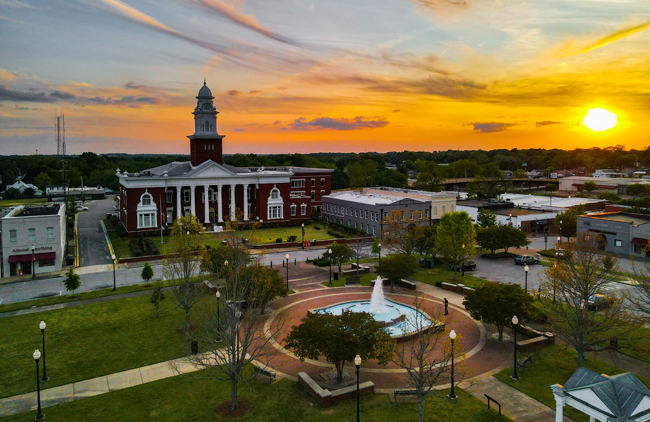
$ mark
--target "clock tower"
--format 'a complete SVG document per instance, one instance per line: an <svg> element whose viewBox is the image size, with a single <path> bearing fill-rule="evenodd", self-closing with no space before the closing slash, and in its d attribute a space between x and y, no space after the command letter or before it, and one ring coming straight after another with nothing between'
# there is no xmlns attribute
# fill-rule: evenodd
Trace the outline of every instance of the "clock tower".
<svg viewBox="0 0 650 422"><path fill-rule="evenodd" d="M199 91L197 97L197 104L193 113L195 121L195 131L193 135L187 136L190 140L191 160L191 165L196 166L208 160L211 160L219 164L223 163L222 152L222 140L225 136L217 134L217 116L218 112L214 106L213 101L214 98L204 79L204 84Z"/></svg>

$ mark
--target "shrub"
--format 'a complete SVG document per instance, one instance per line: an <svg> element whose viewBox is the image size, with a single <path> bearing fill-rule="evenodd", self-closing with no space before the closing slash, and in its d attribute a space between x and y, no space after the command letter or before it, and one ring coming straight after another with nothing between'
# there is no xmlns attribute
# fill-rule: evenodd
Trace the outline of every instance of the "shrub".
<svg viewBox="0 0 650 422"><path fill-rule="evenodd" d="M538 253L543 256L550 258L554 258L556 257L556 253L555 249L549 249L547 250L540 250Z"/></svg>
<svg viewBox="0 0 650 422"><path fill-rule="evenodd" d="M317 230L321 230L321 227L319 226L314 226L314 229Z"/></svg>
<svg viewBox="0 0 650 422"><path fill-rule="evenodd" d="M621 201L621 197L619 195L612 193L602 193L598 195L599 200L600 199L607 200L607 201L615 203Z"/></svg>
<svg viewBox="0 0 650 422"><path fill-rule="evenodd" d="M317 266L320 267L330 266L330 261L327 259L315 259L311 261L312 264Z"/></svg>
<svg viewBox="0 0 650 422"><path fill-rule="evenodd" d="M287 242L293 242L297 241L297 235L292 235L287 238Z"/></svg>
<svg viewBox="0 0 650 422"><path fill-rule="evenodd" d="M283 241L283 239L281 238L276 238L275 243L282 243Z"/></svg>
<svg viewBox="0 0 650 422"><path fill-rule="evenodd" d="M142 255L142 251L140 247L138 239L131 239L129 242L129 247L131 251L132 256L137 257L138 257Z"/></svg>
<svg viewBox="0 0 650 422"><path fill-rule="evenodd" d="M614 261L611 256L612 255L607 255L603 260L603 266L604 266L606 270L611 271L614 265Z"/></svg>
<svg viewBox="0 0 650 422"><path fill-rule="evenodd" d="M489 253L485 253L481 255L482 258L493 259L498 259L513 258L517 255L515 253L507 252L498 252L500 253L495 253L493 254Z"/></svg>

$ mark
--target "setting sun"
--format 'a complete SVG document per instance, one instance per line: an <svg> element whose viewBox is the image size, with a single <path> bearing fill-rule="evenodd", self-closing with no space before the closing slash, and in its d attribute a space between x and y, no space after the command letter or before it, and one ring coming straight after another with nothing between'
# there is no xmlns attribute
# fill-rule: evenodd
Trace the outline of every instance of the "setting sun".
<svg viewBox="0 0 650 422"><path fill-rule="evenodd" d="M596 108L594 109L590 109L582 120L582 124L588 127L590 130L599 132L608 130L616 126L618 122L617 115L605 109L601 108Z"/></svg>

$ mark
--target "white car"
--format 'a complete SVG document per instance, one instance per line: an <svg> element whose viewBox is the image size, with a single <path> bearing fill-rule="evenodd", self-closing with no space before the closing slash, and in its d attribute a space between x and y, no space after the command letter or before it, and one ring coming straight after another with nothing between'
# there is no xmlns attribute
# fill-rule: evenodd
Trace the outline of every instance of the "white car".
<svg viewBox="0 0 650 422"><path fill-rule="evenodd" d="M88 211L88 207L86 206L81 206L77 209L80 211Z"/></svg>

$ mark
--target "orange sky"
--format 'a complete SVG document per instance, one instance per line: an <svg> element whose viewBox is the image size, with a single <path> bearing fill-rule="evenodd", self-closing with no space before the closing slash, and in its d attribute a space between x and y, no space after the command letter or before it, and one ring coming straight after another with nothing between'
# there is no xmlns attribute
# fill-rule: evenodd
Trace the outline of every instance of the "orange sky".
<svg viewBox="0 0 650 422"><path fill-rule="evenodd" d="M55 147L52 125L54 112L66 113L68 152L187 153L196 93L206 77L219 111L218 130L225 135L224 153L264 153L519 148L583 148L623 144L630 148L648 147L647 128L650 118L650 3L595 0L569 1L467 0L369 0L298 3L291 1L160 0L159 8L144 0L99 0L95 3L54 1L36 6L25 0L0 1L0 55L0 143L3 154L54 153ZM618 114L618 126L605 132L593 132L580 123L588 109L601 107Z"/></svg>

